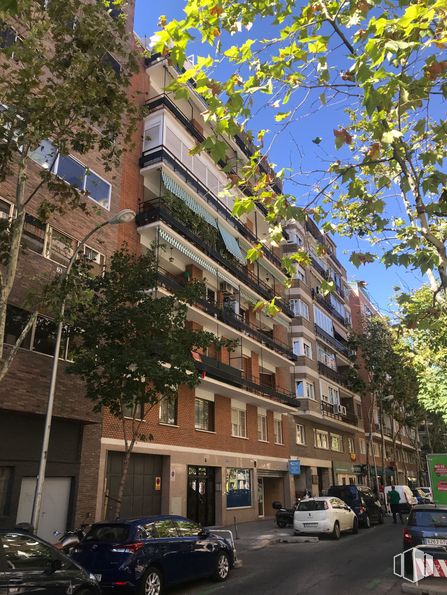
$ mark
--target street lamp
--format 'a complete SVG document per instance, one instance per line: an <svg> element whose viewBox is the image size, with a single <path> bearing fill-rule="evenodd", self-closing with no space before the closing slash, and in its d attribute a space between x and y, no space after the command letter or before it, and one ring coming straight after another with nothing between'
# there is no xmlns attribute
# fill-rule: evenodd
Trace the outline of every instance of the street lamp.
<svg viewBox="0 0 447 595"><path fill-rule="evenodd" d="M31 523L35 533L37 533L41 508L43 491L48 453L49 440L51 429L55 391L59 360L59 355L64 322L64 316L67 296L65 295L62 300L59 313L59 320L53 358L51 377L46 415L45 426L38 473L34 496ZM135 212L130 209L123 209L113 216L108 220L97 225L85 235L85 237L80 241L71 257L67 267L61 277L61 285L69 277L73 265L88 239L92 236L99 230L107 225L113 225L131 222L135 217Z"/></svg>

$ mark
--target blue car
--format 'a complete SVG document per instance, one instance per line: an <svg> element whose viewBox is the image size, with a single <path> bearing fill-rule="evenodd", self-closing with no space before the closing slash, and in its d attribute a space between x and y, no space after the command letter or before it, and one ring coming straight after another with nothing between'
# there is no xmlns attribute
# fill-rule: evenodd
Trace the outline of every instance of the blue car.
<svg viewBox="0 0 447 595"><path fill-rule="evenodd" d="M235 561L235 553L229 541L201 527L194 522L180 516L162 515L143 518L96 523L92 525L84 540L72 550L71 555L75 561L95 576L102 589L129 590L140 595L160 595L165 586L205 577L211 577L218 581L225 581Z"/></svg>

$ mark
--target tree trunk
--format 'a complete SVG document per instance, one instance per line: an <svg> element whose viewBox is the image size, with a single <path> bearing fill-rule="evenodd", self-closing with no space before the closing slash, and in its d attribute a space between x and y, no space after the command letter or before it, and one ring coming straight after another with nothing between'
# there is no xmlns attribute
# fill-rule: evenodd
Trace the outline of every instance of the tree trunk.
<svg viewBox="0 0 447 595"><path fill-rule="evenodd" d="M18 165L18 171L16 187L16 198L15 203L16 211L16 215L11 224L10 231L9 254L5 269L0 275L0 361L3 360L4 345L3 340L5 331L7 307L8 301L15 279L20 251L20 246L24 223L25 213L23 208L25 191L26 177L26 155L22 155ZM12 360L3 364L4 370L0 380L4 377Z"/></svg>
<svg viewBox="0 0 447 595"><path fill-rule="evenodd" d="M380 418L380 422L381 444L381 467L382 485L386 485L385 468L385 443L384 430L383 407L381 399L380 401L380 412L379 410Z"/></svg>
<svg viewBox="0 0 447 595"><path fill-rule="evenodd" d="M125 486L127 478L130 459L130 457L134 444L133 440L125 451L125 455L123 463L122 471L115 507L115 518L119 518L120 516L121 507L124 491Z"/></svg>

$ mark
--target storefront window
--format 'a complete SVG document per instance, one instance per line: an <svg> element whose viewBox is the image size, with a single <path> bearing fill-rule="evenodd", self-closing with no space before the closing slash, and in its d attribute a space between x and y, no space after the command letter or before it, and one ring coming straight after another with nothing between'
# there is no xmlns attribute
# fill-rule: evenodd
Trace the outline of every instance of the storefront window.
<svg viewBox="0 0 447 595"><path fill-rule="evenodd" d="M227 504L227 508L234 508L251 506L252 502L251 497L251 475L249 469L231 468L226 469L226 484Z"/></svg>

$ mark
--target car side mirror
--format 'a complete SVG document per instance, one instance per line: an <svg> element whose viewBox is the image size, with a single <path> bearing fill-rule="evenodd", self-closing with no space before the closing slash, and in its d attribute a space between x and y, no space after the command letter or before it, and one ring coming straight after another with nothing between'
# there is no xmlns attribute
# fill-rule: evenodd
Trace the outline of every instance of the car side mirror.
<svg viewBox="0 0 447 595"><path fill-rule="evenodd" d="M61 569L62 569L62 563L61 559L57 558L55 558L51 560L51 561L47 566L45 570L45 574L50 575Z"/></svg>

